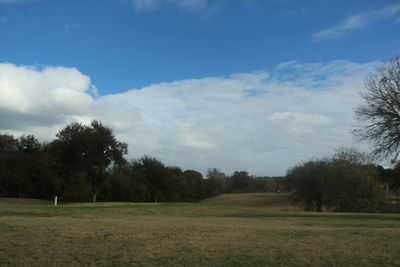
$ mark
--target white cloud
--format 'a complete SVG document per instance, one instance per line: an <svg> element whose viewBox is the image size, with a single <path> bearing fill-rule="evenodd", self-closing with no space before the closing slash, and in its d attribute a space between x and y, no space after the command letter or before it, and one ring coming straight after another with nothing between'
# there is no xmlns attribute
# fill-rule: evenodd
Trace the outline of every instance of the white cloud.
<svg viewBox="0 0 400 267"><path fill-rule="evenodd" d="M137 11L148 10L153 10L159 7L162 3L162 1L158 0L132 0L133 3L135 8Z"/></svg>
<svg viewBox="0 0 400 267"><path fill-rule="evenodd" d="M298 136L307 135L315 133L320 127L325 127L329 126L332 122L332 118L317 114L312 114L292 112L284 112L282 113L275 113L270 116L270 120L280 126L281 130L285 133L290 136Z"/></svg>
<svg viewBox="0 0 400 267"><path fill-rule="evenodd" d="M64 26L65 31L68 32L71 30L72 30L78 27L79 25L79 23L75 22L74 23L66 24Z"/></svg>
<svg viewBox="0 0 400 267"><path fill-rule="evenodd" d="M344 21L335 26L319 32L313 35L313 39L317 41L326 40L333 40L338 39L346 34L351 31L363 28L372 23L379 20L391 18L400 12L400 4L395 4L376 10L375 10L347 17Z"/></svg>
<svg viewBox="0 0 400 267"><path fill-rule="evenodd" d="M20 4L32 2L38 1L40 0L0 0L0 5L5 4Z"/></svg>
<svg viewBox="0 0 400 267"><path fill-rule="evenodd" d="M55 123L65 123L68 116L84 114L88 112L93 101L92 97L86 93L90 88L90 79L74 68L54 67L50 67L39 69L33 67L17 66L12 64L2 63L0 66L0 111L3 116L0 117L0 123L3 129L16 129L39 125L51 125Z"/></svg>
<svg viewBox="0 0 400 267"><path fill-rule="evenodd" d="M12 4L17 3L22 1L20 0L0 0L0 4Z"/></svg>
<svg viewBox="0 0 400 267"><path fill-rule="evenodd" d="M218 9L218 0L132 0L132 2L136 11L152 11L157 10L163 8L167 8L172 7L180 10L202 15L202 16L206 18L213 15Z"/></svg>
<svg viewBox="0 0 400 267"><path fill-rule="evenodd" d="M56 130L60 130L67 122L78 120L87 123L92 119L100 119L114 130L119 139L129 144L130 158L137 158L145 154L156 156L169 165L177 165L183 168L203 171L214 166L228 173L238 170L245 170L257 175L283 175L288 168L304 160L326 155L339 146L354 144L350 131L354 124L353 109L360 100L359 94L363 78L376 64L358 64L345 61L335 61L327 63L303 64L294 61L281 64L269 72L240 73L224 77L212 77L158 84L117 94L92 97L90 79L76 70L61 67L40 69L20 67L10 64L0 64L0 94L1 130L16 134L33 133L42 138L52 139Z"/></svg>

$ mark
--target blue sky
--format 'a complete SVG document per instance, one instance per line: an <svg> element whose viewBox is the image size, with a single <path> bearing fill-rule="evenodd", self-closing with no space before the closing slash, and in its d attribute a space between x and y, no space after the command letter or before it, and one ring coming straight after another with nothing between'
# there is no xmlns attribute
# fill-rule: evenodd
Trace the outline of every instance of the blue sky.
<svg viewBox="0 0 400 267"><path fill-rule="evenodd" d="M17 64L75 67L89 76L102 93L117 92L161 82L203 77L228 75L234 73L268 69L282 62L294 60L302 62L323 62L339 59L361 62L387 59L400 50L400 24L394 22L398 15L378 18L368 24L352 30L345 31L334 40L313 38L314 34L339 25L349 17L382 9L391 5L396 5L396 1L340 1L242 0L187 1L189 8L181 7L173 1L165 0L158 1L147 0L155 4L142 7L134 1L106 0L73 0L69 1L55 0L18 1L2 0L0 6L0 14L3 22L0 26L0 60Z"/></svg>
<svg viewBox="0 0 400 267"><path fill-rule="evenodd" d="M350 133L355 124L352 111L359 102L363 78L379 64L400 52L400 2L392 0L370 1L282 0L20 0L0 0L0 93L1 131L16 134L32 132L45 141L53 138L55 132L68 122L100 119L114 128L118 137L129 143L131 159L146 154L157 156L168 164L204 171L215 166L227 172L244 169L258 175L283 175L290 166L306 159L326 155L338 146L359 146L364 149L369 148L355 142Z"/></svg>

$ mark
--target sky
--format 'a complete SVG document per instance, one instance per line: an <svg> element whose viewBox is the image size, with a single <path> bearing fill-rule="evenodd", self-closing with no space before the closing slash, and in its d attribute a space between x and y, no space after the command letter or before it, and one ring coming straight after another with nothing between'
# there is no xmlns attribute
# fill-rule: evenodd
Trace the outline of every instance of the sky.
<svg viewBox="0 0 400 267"><path fill-rule="evenodd" d="M370 146L356 141L351 132L358 125L354 118L354 108L363 102L359 94L364 90L363 80L383 62L400 53L400 0L335 0L83 0L0 0L0 133L16 135L33 134L42 141L51 141L66 124L77 121L85 124L96 118L113 129L117 138L129 144L128 159L136 159L144 155L154 156L168 165L205 172L209 168L217 168L227 173L244 170L253 175L283 176L289 168L307 160L328 156L340 147L354 147L368 153Z"/></svg>

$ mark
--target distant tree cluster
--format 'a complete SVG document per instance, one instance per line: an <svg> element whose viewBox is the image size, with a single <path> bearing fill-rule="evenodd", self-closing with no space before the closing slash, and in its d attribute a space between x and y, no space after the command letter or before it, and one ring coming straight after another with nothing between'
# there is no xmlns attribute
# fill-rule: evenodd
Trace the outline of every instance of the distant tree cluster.
<svg viewBox="0 0 400 267"><path fill-rule="evenodd" d="M105 200L142 202L157 201L194 201L225 193L254 192L274 192L279 185L283 188L284 182L282 177L251 177L245 172L235 172L232 176L228 176L217 169L209 169L204 180L202 173L192 170L188 170L184 171L178 167L165 166L162 162L153 157L145 156L141 158L130 162L121 167L115 167L109 171L108 176L104 185L102 195ZM240 177L245 183L239 184L235 184L238 178L237 173L241 173L246 174Z"/></svg>
<svg viewBox="0 0 400 267"><path fill-rule="evenodd" d="M56 194L55 189L60 186L60 181L56 176L49 150L49 146L40 144L36 138L32 135L24 136L16 139L10 135L0 135L0 196L21 197L27 196L37 198L44 198Z"/></svg>
<svg viewBox="0 0 400 267"><path fill-rule="evenodd" d="M217 169L210 169L207 173L207 179L203 178L202 174L193 170L184 171L178 167L165 166L162 162L153 157L145 156L137 160L127 161L124 157L127 153L127 144L118 141L110 128L106 127L98 121L92 121L90 125L84 125L80 123L70 123L56 135L56 139L51 142L42 144L32 134L16 138L10 135L0 135L0 197L24 197L49 199L57 195L61 201L135 201L139 202L154 201L194 201L211 196L215 196L223 193L244 192L273 192L279 189L284 190L284 181L282 177L254 177L243 171L235 172L232 176L228 176Z"/></svg>
<svg viewBox="0 0 400 267"><path fill-rule="evenodd" d="M374 212L382 210L387 203L387 190L395 191L399 189L400 185L400 173L399 168L391 169L385 169L380 166L373 165L365 154L359 152L353 149L340 149L332 158L320 159L307 162L299 165L289 170L286 177L289 186L293 191L293 197L294 201L301 203L305 210L316 211L320 211L325 210L329 211L352 212Z"/></svg>
<svg viewBox="0 0 400 267"><path fill-rule="evenodd" d="M209 189L209 196L215 196L224 193L239 193L262 192L274 192L285 191L287 190L285 180L283 177L259 177L251 176L245 171L236 171L230 176L225 175L224 173L215 168L208 170L206 175Z"/></svg>

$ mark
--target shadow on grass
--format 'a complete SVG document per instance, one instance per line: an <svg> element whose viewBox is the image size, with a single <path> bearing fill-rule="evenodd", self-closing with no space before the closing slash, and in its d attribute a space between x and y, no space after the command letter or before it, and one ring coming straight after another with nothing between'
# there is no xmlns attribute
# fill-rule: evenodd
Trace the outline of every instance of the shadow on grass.
<svg viewBox="0 0 400 267"><path fill-rule="evenodd" d="M143 216L151 214L155 212L160 212L165 215L172 215L170 213L179 215L179 212L190 211L195 204L189 203L148 203L132 204L110 205L105 205L99 202L99 205L93 204L85 204L81 206L73 206L76 204L68 204L56 206L42 207L33 206L27 207L7 207L2 209L0 208L0 217L12 216L29 217L47 217L62 216L75 217L84 214L100 215L103 212L109 210L136 210L141 213L137 214Z"/></svg>
<svg viewBox="0 0 400 267"><path fill-rule="evenodd" d="M139 204L119 204L115 205L99 204L98 206L89 204L85 204L81 206L67 205L63 205L55 207L38 207L10 209L0 209L0 217L9 216L34 217L45 217L64 216L73 217L85 215L92 216L100 216L108 210L137 210L136 216L147 216L151 215L160 216L197 217L196 218L216 217L237 218L249 219L258 218L304 218L317 219L356 220L393 221L400 222L400 214L346 213L310 212L264 212L243 208L237 209L230 207L224 207L204 204L186 203L141 203Z"/></svg>

